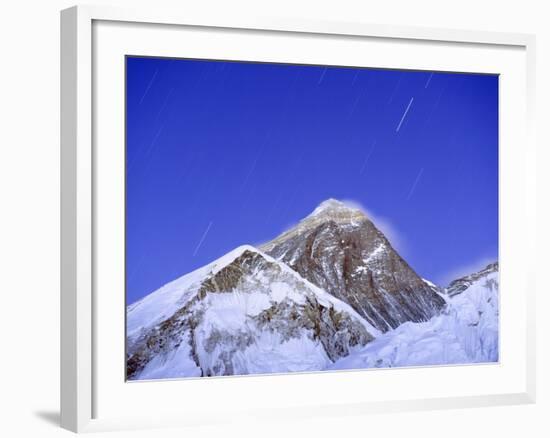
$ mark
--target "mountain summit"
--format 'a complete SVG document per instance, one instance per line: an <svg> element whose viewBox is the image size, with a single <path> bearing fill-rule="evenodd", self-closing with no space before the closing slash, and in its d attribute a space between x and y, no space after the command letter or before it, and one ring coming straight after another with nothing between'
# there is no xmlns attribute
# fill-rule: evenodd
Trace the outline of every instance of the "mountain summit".
<svg viewBox="0 0 550 438"><path fill-rule="evenodd" d="M359 224L362 221L367 219L366 215L359 209L351 206L343 202L331 198L322 202L313 212L300 221L297 225L286 231L273 240L260 246L263 251L268 252L280 243L301 235L325 223L330 222L345 225Z"/></svg>
<svg viewBox="0 0 550 438"><path fill-rule="evenodd" d="M428 320L439 312L445 304L437 288L420 278L395 250L388 240L369 218L359 209L333 199L321 203L314 211L297 225L261 247L263 251L286 264L312 283L353 307L356 311L379 330L386 331L394 328L407 321L419 322Z"/></svg>
<svg viewBox="0 0 550 438"><path fill-rule="evenodd" d="M336 220L350 220L355 217L360 217L365 216L361 209L350 204L331 198L324 201L307 217L310 218L332 218Z"/></svg>

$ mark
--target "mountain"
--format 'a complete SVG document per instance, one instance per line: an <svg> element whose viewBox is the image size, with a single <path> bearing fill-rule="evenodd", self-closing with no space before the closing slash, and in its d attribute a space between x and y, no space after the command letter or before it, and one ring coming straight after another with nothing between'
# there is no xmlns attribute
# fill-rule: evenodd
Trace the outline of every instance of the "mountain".
<svg viewBox="0 0 550 438"><path fill-rule="evenodd" d="M249 245L239 247L213 262L175 280L127 307L127 376L129 380L314 371L341 369L488 362L498 361L498 262L480 271L453 281L444 290L419 277L394 249L386 237L361 210L335 200L327 200L294 227L258 249Z"/></svg>
<svg viewBox="0 0 550 438"><path fill-rule="evenodd" d="M286 264L304 278L349 305L371 324L383 332L393 329L408 321L419 322L428 320L439 313L446 303L437 287L419 277L394 249L388 240L362 211L330 198L318 206L312 213L293 228L260 247L265 253Z"/></svg>
<svg viewBox="0 0 550 438"><path fill-rule="evenodd" d="M452 282L450 286L455 290L461 289L458 293L449 294L448 302L443 312L426 322L418 323L408 322L391 331L385 333L364 347L355 348L349 355L334 362L328 369L354 369L380 367L417 366L497 362L499 358L498 340L499 314L499 285L498 262L474 274Z"/></svg>
<svg viewBox="0 0 550 438"><path fill-rule="evenodd" d="M127 308L127 376L129 380L164 378L321 370L348 353L351 349L365 345L381 333L363 319L353 308L312 284L281 262L250 246L241 246L214 262L172 282Z"/></svg>
<svg viewBox="0 0 550 438"><path fill-rule="evenodd" d="M479 280L485 278L489 276L493 273L498 272L498 262L490 264L480 271L460 278L453 281L448 286L445 290L445 292L448 296L453 297L465 291L466 290Z"/></svg>

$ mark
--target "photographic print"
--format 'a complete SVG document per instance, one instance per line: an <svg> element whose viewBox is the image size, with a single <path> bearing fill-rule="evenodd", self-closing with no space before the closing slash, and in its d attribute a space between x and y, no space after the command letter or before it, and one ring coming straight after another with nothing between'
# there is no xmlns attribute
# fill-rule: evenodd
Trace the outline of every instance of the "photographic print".
<svg viewBox="0 0 550 438"><path fill-rule="evenodd" d="M469 73L126 56L126 274L126 377L131 381L180 378L490 363L499 361L498 182L498 76Z"/></svg>

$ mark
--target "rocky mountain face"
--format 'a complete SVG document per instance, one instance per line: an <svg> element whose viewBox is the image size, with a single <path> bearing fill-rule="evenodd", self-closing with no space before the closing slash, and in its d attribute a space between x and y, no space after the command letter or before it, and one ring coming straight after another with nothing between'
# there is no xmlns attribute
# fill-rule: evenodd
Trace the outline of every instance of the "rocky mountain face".
<svg viewBox="0 0 550 438"><path fill-rule="evenodd" d="M283 262L312 283L353 307L357 312L378 329L383 332L394 328L407 321L426 321L438 313L446 305L437 288L420 278L392 247L389 241L361 211L336 200L328 200L321 204L314 212L295 227L262 246L262 250L274 258Z"/></svg>
<svg viewBox="0 0 550 438"><path fill-rule="evenodd" d="M368 324L350 307L313 285L283 264L249 246L239 248L208 267L191 274L187 280L160 290L130 308L127 316L129 326L127 356L127 379L144 379L318 370L349 353L352 348L365 345L380 333ZM167 314L156 324L147 324L148 309L163 307ZM174 288L179 290L180 299L175 299Z"/></svg>
<svg viewBox="0 0 550 438"><path fill-rule="evenodd" d="M451 282L445 290L445 292L448 296L453 297L463 292L469 288L473 284L479 280L486 277L493 273L498 272L498 262L490 264L486 267L480 271L460 278L455 280Z"/></svg>

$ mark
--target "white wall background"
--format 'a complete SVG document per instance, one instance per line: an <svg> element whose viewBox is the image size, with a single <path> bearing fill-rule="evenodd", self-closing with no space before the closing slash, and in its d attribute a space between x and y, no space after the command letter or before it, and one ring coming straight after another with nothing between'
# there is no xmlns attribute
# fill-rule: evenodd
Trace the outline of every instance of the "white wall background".
<svg viewBox="0 0 550 438"><path fill-rule="evenodd" d="M2 4L0 31L0 357L0 434L7 437L42 437L70 435L58 428L59 300L59 10L74 4L69 0L27 0ZM548 108L550 71L550 15L545 1L527 0L512 2L493 0L463 0L459 1L425 0L358 1L284 0L265 2L242 0L225 1L203 0L155 0L157 7L184 7L188 5L206 10L241 10L261 15L293 16L336 20L415 25L535 33L538 39L537 68L537 118L539 150L539 225L538 272L544 275L550 260L544 248L550 247L548 228L550 191L549 164ZM538 312L538 400L537 405L369 416L360 418L320 419L258 427L254 424L229 426L220 429L208 427L198 430L113 433L106 436L239 436L385 436L459 437L493 436L549 436L550 428L549 343L545 335L550 333L547 312L550 305L547 286L539 281ZM113 0L94 2L137 6L154 2Z"/></svg>

